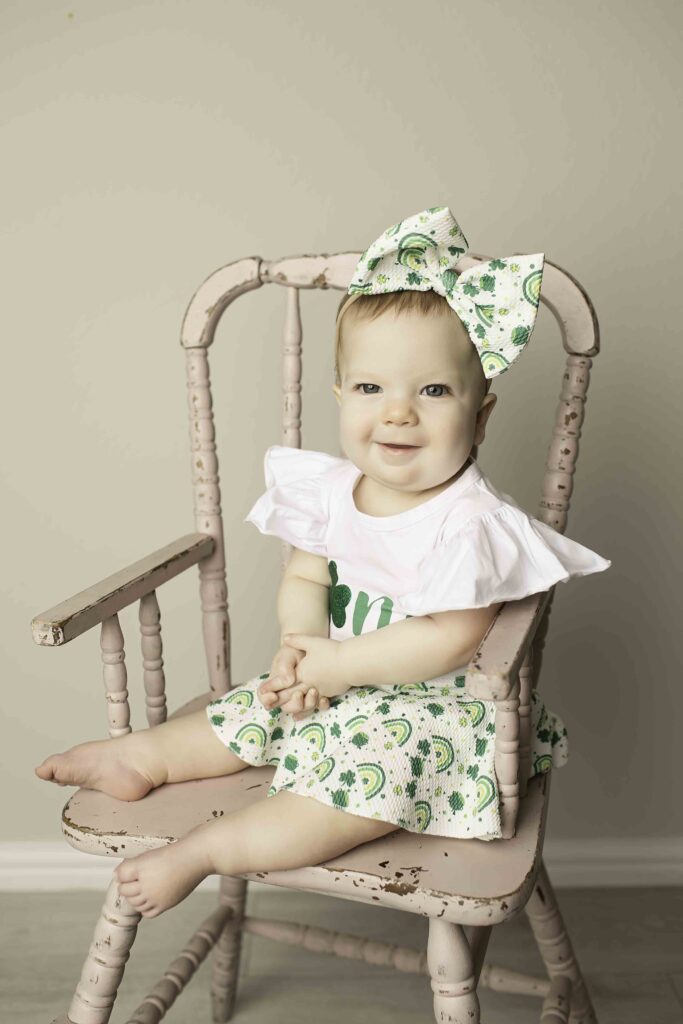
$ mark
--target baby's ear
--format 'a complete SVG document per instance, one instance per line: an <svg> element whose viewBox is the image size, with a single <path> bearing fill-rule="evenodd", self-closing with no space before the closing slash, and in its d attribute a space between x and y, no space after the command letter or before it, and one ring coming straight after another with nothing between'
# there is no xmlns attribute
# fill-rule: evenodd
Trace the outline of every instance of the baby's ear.
<svg viewBox="0 0 683 1024"><path fill-rule="evenodd" d="M493 393L489 393L483 400L478 413L478 420L482 426L485 426L497 402L497 395Z"/></svg>
<svg viewBox="0 0 683 1024"><path fill-rule="evenodd" d="M497 401L497 396L492 393L485 397L477 414L475 432L473 444L477 446L481 445L484 441L487 422Z"/></svg>

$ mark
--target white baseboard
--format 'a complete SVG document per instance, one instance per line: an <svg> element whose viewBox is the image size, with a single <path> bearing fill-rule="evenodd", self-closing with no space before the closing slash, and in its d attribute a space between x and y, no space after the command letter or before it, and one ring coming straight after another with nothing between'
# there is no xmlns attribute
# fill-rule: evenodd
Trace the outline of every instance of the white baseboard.
<svg viewBox="0 0 683 1024"><path fill-rule="evenodd" d="M683 885L683 837L641 838L634 839L546 840L544 859L552 883L556 888L593 887L638 887ZM65 842L0 842L0 891L22 891L105 890L117 862L116 858L87 855L75 850ZM201 890L216 890L218 881L215 875L200 883ZM249 884L257 890L272 890L271 886L255 882Z"/></svg>

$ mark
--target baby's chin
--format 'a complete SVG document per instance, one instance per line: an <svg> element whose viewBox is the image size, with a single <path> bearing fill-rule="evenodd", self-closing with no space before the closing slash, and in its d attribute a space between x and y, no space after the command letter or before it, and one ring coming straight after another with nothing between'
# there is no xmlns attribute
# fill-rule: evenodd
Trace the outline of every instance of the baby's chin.
<svg viewBox="0 0 683 1024"><path fill-rule="evenodd" d="M377 452L373 457L359 457L355 467L371 480L381 485L403 493L424 493L450 485L471 465L472 449L454 459L451 451L441 460L434 461L431 454L427 455L427 446L417 446L414 453L395 453L382 451L382 445L376 444Z"/></svg>

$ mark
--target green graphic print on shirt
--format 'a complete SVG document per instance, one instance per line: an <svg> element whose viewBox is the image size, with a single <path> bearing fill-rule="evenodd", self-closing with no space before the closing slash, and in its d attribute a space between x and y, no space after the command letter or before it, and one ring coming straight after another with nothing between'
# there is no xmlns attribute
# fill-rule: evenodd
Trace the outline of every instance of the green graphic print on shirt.
<svg viewBox="0 0 683 1024"><path fill-rule="evenodd" d="M365 624L372 608L378 602L382 603L375 628L381 628L390 624L394 605L393 599L385 595L378 597L371 601L369 596L364 590L359 590L353 605L352 624L352 632L354 636L362 635ZM347 607L351 604L353 596L351 588L347 585L339 583L337 562L329 560L328 565L331 582L329 593L329 608L331 622L339 629L343 629L347 622Z"/></svg>

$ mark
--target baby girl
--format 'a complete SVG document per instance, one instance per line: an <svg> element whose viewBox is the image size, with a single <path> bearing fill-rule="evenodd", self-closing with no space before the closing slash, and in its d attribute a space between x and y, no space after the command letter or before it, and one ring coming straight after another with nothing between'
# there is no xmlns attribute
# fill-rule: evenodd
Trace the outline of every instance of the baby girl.
<svg viewBox="0 0 683 1024"><path fill-rule="evenodd" d="M120 892L144 917L154 917L178 903L210 873L229 875L315 865L399 828L427 834L491 840L500 837L499 797L494 762L495 704L473 699L464 689L466 668L503 603L609 567L612 563L532 517L488 481L473 456L498 398L489 391L492 378L508 369L526 347L537 316L544 254L494 259L458 273L454 268L469 246L448 207L430 208L387 229L363 254L338 311L334 393L340 409L340 444L347 458L280 446L269 447L265 457L266 490L246 518L262 531L288 541L294 548L277 596L281 644L267 672L228 692L198 712L114 739L85 743L47 758L35 771L41 779L100 790L122 800L138 800L160 784L232 774L254 764L276 767L267 798L198 826L178 841L124 861L115 869ZM530 776L563 765L567 758L566 728L532 691Z"/></svg>

